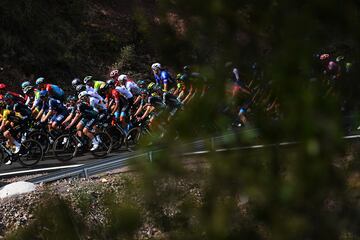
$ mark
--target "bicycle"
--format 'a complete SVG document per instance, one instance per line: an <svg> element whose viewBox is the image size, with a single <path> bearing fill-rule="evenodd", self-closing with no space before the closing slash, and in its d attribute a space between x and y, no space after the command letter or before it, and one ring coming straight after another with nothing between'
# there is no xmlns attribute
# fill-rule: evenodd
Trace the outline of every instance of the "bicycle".
<svg viewBox="0 0 360 240"><path fill-rule="evenodd" d="M44 152L42 148L40 143L32 139L28 139L22 142L21 145L19 153L16 154L12 152L10 148L6 145L6 141L3 140L5 139L1 139L0 142L0 156L4 163L5 162L9 161L14 162L19 161L20 164L25 167L30 167L36 165L38 162L43 160L44 156Z"/></svg>
<svg viewBox="0 0 360 240"><path fill-rule="evenodd" d="M53 145L53 152L55 156L59 161L66 162L71 160L80 153L88 152L91 147L91 141L85 136L81 138L77 135L75 130L71 132L67 133L60 136L56 139ZM99 142L99 146L95 151L90 151L93 156L100 158L104 157L111 152L113 143L113 141L111 137L108 133L104 132L98 132L93 135Z"/></svg>

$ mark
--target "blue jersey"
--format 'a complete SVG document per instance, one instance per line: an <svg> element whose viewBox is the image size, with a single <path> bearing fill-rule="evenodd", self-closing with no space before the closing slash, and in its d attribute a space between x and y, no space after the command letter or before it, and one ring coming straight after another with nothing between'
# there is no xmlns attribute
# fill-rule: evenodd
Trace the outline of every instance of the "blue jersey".
<svg viewBox="0 0 360 240"><path fill-rule="evenodd" d="M57 99L62 101L64 98L65 94L64 92L59 86L51 84L47 84L46 86L46 90L47 90L50 97L53 98Z"/></svg>
<svg viewBox="0 0 360 240"><path fill-rule="evenodd" d="M159 73L161 74L154 74L155 80L156 80L156 84L162 85L164 84L168 84L172 83L172 78L168 71L163 70Z"/></svg>
<svg viewBox="0 0 360 240"><path fill-rule="evenodd" d="M49 109L50 111L54 111L57 113L55 114L60 114L67 113L67 109L66 108L61 101L53 98L50 98L49 101L48 106L49 104Z"/></svg>

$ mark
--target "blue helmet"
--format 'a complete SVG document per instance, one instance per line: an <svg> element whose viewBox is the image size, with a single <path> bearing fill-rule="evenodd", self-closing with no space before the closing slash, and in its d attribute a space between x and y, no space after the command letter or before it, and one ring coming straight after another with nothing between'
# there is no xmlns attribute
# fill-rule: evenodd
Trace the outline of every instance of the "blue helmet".
<svg viewBox="0 0 360 240"><path fill-rule="evenodd" d="M39 77L36 81L36 85L39 85L44 83L45 79L43 77Z"/></svg>

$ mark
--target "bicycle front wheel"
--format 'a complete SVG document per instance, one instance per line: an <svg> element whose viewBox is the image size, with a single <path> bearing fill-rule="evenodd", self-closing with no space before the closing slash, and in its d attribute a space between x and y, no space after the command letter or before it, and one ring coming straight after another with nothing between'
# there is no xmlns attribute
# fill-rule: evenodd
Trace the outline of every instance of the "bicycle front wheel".
<svg viewBox="0 0 360 240"><path fill-rule="evenodd" d="M96 134L95 133L95 137L98 142L99 142L99 147L95 150L90 152L95 156L98 157L103 157L110 153L112 149L113 141L113 140L109 134L105 132L100 132Z"/></svg>
<svg viewBox="0 0 360 240"><path fill-rule="evenodd" d="M26 167L34 166L35 165L40 161L42 161L44 156L44 152L42 147L40 143L32 139L28 139L21 143L21 146L19 154L18 152L18 157L20 164Z"/></svg>
<svg viewBox="0 0 360 240"><path fill-rule="evenodd" d="M56 139L53 146L53 152L56 158L60 161L65 162L69 161L75 157L78 151L78 143L73 135L69 134L63 134Z"/></svg>

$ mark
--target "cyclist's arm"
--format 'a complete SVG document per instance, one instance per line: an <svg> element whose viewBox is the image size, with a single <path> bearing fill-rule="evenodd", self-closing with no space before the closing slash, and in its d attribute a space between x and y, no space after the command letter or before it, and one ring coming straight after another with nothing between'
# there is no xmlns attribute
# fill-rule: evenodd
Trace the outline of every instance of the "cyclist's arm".
<svg viewBox="0 0 360 240"><path fill-rule="evenodd" d="M49 110L47 114L46 115L42 117L41 121L42 123L47 121L52 114L53 114L53 110Z"/></svg>
<svg viewBox="0 0 360 240"><path fill-rule="evenodd" d="M148 106L145 112L141 118L139 119L141 120L145 119L155 108L152 106Z"/></svg>
<svg viewBox="0 0 360 240"><path fill-rule="evenodd" d="M39 113L37 115L35 119L38 120L40 119L44 112L44 109L41 109Z"/></svg>
<svg viewBox="0 0 360 240"><path fill-rule="evenodd" d="M67 129L69 129L78 121L82 114L79 112L75 115L75 117L71 122L66 128Z"/></svg>
<svg viewBox="0 0 360 240"><path fill-rule="evenodd" d="M68 114L70 115L64 120L62 124L64 125L69 122L70 122L70 120L74 117L74 113L70 113L72 114Z"/></svg>

